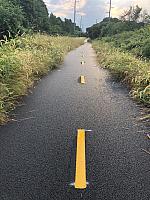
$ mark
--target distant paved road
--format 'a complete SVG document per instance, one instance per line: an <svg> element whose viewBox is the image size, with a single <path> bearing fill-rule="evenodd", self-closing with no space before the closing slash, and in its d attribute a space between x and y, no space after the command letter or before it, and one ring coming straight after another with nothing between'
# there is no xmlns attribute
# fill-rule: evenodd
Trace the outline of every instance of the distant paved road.
<svg viewBox="0 0 150 200"><path fill-rule="evenodd" d="M119 83L115 83L110 77L107 71L99 68L96 61L96 56L90 44L86 44L69 53L60 69L54 71L42 79L30 95L23 100L24 104L15 110L15 117L18 121L13 121L0 128L0 200L74 200L78 199L105 200L150 200L150 155L144 151L150 149L150 142L145 138L143 130L146 128L141 124L137 124L135 117L139 115L140 109L128 96L128 91ZM76 134L78 128L92 129L94 132L86 134L86 152L87 174L87 181L90 183L85 191L76 190L70 184L74 182L75 170ZM86 84L82 85L78 83L78 78L81 74L86 76ZM83 60L87 62L83 65L79 64ZM83 54L85 57L81 58Z"/></svg>

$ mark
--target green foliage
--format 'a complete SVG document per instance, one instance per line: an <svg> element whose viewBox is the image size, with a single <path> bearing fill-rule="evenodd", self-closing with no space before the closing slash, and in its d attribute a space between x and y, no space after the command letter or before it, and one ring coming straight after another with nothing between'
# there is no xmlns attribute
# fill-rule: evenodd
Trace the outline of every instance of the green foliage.
<svg viewBox="0 0 150 200"><path fill-rule="evenodd" d="M32 30L32 32L45 32L51 34L57 34L70 35L74 34L74 24L71 20L65 19L65 21L64 21L60 18L53 15L52 13L49 17L49 14L47 8L43 1L44 0L4 0L0 0L0 38L2 39L4 34L5 35L9 36L8 32L9 33L14 37L19 31L19 35L20 34L24 32L29 32L29 30ZM76 30L80 33L82 32L78 26L76 26Z"/></svg>
<svg viewBox="0 0 150 200"><path fill-rule="evenodd" d="M116 18L111 18L110 20L107 18L106 17L103 21L97 24L96 24L89 28L87 28L87 32L88 36L92 39L104 37L108 36L112 36L116 34L121 33L125 31L130 31L134 30L139 29L144 26L144 23L138 23L134 21L122 21Z"/></svg>
<svg viewBox="0 0 150 200"><path fill-rule="evenodd" d="M63 59L65 54L72 49L79 46L84 43L84 38L66 37L54 37L46 35L35 34L33 35L26 35L22 37L18 37L14 39L11 39L8 43L7 39L3 44L0 49L0 124L6 120L8 111L14 108L16 100L19 96L25 95L27 93L27 89L32 86L34 81L39 79L43 75L48 73L48 71L53 69L60 63L61 63Z"/></svg>
<svg viewBox="0 0 150 200"><path fill-rule="evenodd" d="M14 0L10 1L8 0L2 1L4 0L0 0L0 37L1 39L3 35L7 35L8 37L8 32L10 32L13 36L17 34L18 31L21 31L25 29L31 29L34 31L48 32L50 28L49 25L49 18L47 9L43 1L41 0Z"/></svg>
<svg viewBox="0 0 150 200"><path fill-rule="evenodd" d="M138 57L143 57L150 58L150 47L149 49L150 43L150 28L149 26L145 26L147 27L135 31L125 32L124 32L120 34L116 34L115 36L109 37L104 37L102 40L106 42L110 42L114 46L118 48L120 48L124 51L128 51Z"/></svg>
<svg viewBox="0 0 150 200"><path fill-rule="evenodd" d="M139 19L141 11L142 11L142 7L141 9L137 4L135 8L133 8L132 16L132 20L135 21L137 21Z"/></svg>
<svg viewBox="0 0 150 200"><path fill-rule="evenodd" d="M149 60L150 56L150 26L145 27L138 30L125 32L111 36L104 37L100 39L93 42L93 45L96 50L100 64L110 69L114 76L115 76L120 80L126 81L131 88L131 92L132 96L140 101L150 105L150 64Z"/></svg>
<svg viewBox="0 0 150 200"><path fill-rule="evenodd" d="M74 24L71 19L66 19L66 17L64 21L61 21L63 20L59 17L57 17L51 13L50 18L50 34L58 34L69 35L73 35L74 33ZM77 25L75 28L76 32L77 32L78 30L79 34L83 32L81 30Z"/></svg>
<svg viewBox="0 0 150 200"><path fill-rule="evenodd" d="M114 76L120 80L122 80L128 84L130 86L131 90L131 95L135 98L144 103L149 104L150 104L150 62L139 59L135 57L131 54L128 52L124 52L120 49L115 47L109 42L104 41L100 40L96 40L93 42L93 46L97 53L98 58L99 62L102 66L107 67L111 71Z"/></svg>
<svg viewBox="0 0 150 200"><path fill-rule="evenodd" d="M8 31L9 32L13 35L15 35L18 31L23 29L23 24L24 18L22 9L18 6L20 5L15 5L8 0L0 0L0 37L1 39L3 35L8 35Z"/></svg>
<svg viewBox="0 0 150 200"><path fill-rule="evenodd" d="M147 42L146 42L142 49L142 55L145 57L150 59L150 40Z"/></svg>
<svg viewBox="0 0 150 200"><path fill-rule="evenodd" d="M45 4L44 4L43 0L16 0L17 2L21 7L23 9L26 20L25 24L26 28L31 28L36 31L44 31L48 32L49 30L49 26L48 11Z"/></svg>

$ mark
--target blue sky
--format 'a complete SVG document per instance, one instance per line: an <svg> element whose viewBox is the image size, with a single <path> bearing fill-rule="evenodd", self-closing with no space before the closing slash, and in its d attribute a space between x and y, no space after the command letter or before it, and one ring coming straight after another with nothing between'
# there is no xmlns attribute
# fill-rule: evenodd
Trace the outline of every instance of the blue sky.
<svg viewBox="0 0 150 200"><path fill-rule="evenodd" d="M108 16L108 12L109 0L77 0L77 23L79 26L80 22L81 16L83 16L83 22L82 24L84 29L90 26L98 21L101 21L104 17ZM58 16L62 18L69 18L73 19L73 10L74 0L44 0L45 4L46 4L49 11L49 12L53 12L56 16ZM137 5L137 4L143 8L145 11L145 9L150 12L150 5L149 0L127 0L123 1L119 0L112 0L112 16L114 17L118 17L122 14L124 10L128 9L131 6Z"/></svg>

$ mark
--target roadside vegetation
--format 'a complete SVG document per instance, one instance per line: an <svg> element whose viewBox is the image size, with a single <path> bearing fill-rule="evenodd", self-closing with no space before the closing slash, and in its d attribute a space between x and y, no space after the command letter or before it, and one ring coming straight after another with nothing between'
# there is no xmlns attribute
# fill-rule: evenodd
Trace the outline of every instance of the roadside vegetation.
<svg viewBox="0 0 150 200"><path fill-rule="evenodd" d="M7 38L10 34L13 37L17 34L36 32L42 32L53 35L55 34L64 35L83 35L81 30L77 25L74 33L74 24L71 19L66 19L66 17L63 21L60 17L57 17L52 13L49 15L47 8L43 1L44 0L0 0L0 39L2 39L6 34Z"/></svg>
<svg viewBox="0 0 150 200"><path fill-rule="evenodd" d="M27 94L28 89L33 85L34 81L38 80L42 76L47 73L58 65L63 59L65 54L72 49L80 46L83 42L85 38L77 38L77 36L82 36L84 35L79 27L74 24L71 19L66 19L62 20L60 17L56 17L53 13L49 14L46 6L43 0L0 0L0 125L7 120L9 111L15 108L15 106L19 97Z"/></svg>
<svg viewBox="0 0 150 200"><path fill-rule="evenodd" d="M126 83L127 83L131 90L131 95L137 100L146 104L150 104L150 62L137 58L130 53L128 52L124 52L120 49L115 47L111 44L100 40L96 40L93 42L93 46L96 51L100 65L109 69L116 78L117 79Z"/></svg>
<svg viewBox="0 0 150 200"><path fill-rule="evenodd" d="M64 37L58 36L59 37L37 34L31 35L25 35L21 37L18 37L9 41L5 37L5 41L1 41L0 54L0 124L7 120L8 112L14 108L19 97L27 94L27 90L33 85L34 81L38 79L49 71L55 68L58 64L62 62L65 54L69 51L79 46L83 43L83 38L68 37L62 36Z"/></svg>
<svg viewBox="0 0 150 200"><path fill-rule="evenodd" d="M132 97L141 102L147 105L150 105L150 24L150 17L146 11L142 13L142 8L138 6L134 8L130 7L129 11L124 11L124 15L120 19L112 18L110 19L106 18L101 22L87 29L88 35L93 39L93 46L96 51L100 65L106 68L108 68L117 79L126 83L127 83L131 91L130 93Z"/></svg>
<svg viewBox="0 0 150 200"><path fill-rule="evenodd" d="M149 59L150 59L150 26L145 26L145 27L135 31L124 32L120 34L117 34L111 37L106 37L102 38L102 41L112 44L114 47L119 48L124 51L127 51L131 53L138 58Z"/></svg>

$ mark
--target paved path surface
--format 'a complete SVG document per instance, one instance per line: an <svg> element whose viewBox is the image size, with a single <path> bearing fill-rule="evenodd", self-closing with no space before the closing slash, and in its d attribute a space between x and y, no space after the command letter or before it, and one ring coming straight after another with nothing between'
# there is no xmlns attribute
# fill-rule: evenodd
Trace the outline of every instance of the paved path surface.
<svg viewBox="0 0 150 200"><path fill-rule="evenodd" d="M138 124L135 118L139 113L140 109L128 96L128 92L121 84L113 82L107 71L97 67L96 58L95 54L90 44L86 44L69 53L60 69L54 71L42 79L30 95L23 100L24 104L15 110L15 117L17 121L13 121L0 128L0 200L73 200L77 199L108 200L150 200L150 155L144 151L149 149L149 142L144 135L144 125ZM90 183L85 191L76 190L70 184L74 182L75 172L76 137L78 128L92 129L94 132L86 134L86 146L87 180ZM78 83L78 77L82 74L86 76L86 84L82 85ZM79 63L83 60L87 61L83 66ZM84 58L80 57L84 54Z"/></svg>

